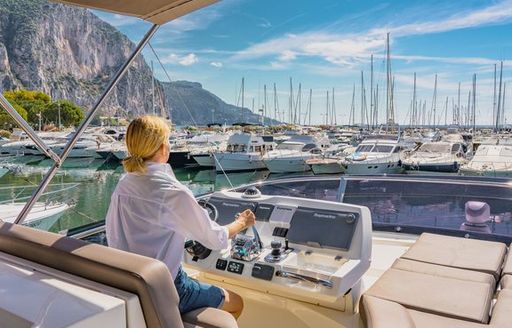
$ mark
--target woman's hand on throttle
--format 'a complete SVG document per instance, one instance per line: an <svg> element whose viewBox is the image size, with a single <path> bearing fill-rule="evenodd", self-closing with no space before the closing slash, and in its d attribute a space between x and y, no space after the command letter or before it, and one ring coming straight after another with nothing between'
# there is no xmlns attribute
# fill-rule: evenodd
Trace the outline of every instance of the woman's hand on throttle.
<svg viewBox="0 0 512 328"><path fill-rule="evenodd" d="M255 214L249 209L247 209L241 213L236 220L242 224L243 224L244 228L244 229L249 227L255 224L255 219L256 221Z"/></svg>

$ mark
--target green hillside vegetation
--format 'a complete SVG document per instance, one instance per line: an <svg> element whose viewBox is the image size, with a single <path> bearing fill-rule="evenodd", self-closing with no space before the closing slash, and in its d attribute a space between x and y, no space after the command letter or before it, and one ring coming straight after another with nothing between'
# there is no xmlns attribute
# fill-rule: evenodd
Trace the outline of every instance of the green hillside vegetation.
<svg viewBox="0 0 512 328"><path fill-rule="evenodd" d="M59 111L62 126L76 126L83 120L84 116L83 110L73 102L66 100L62 100L52 101L51 97L43 92L26 90L17 90L15 91L5 91L4 95L23 118L31 125L35 128L39 126L39 119L41 116L41 124L46 125L51 124L58 125L59 121ZM12 130L16 125L14 121L3 109L0 113L0 128L6 130Z"/></svg>

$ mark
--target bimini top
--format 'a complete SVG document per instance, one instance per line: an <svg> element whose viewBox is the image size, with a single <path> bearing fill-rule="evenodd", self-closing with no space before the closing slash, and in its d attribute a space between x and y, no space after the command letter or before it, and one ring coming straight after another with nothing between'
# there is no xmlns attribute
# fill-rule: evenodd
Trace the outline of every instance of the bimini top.
<svg viewBox="0 0 512 328"><path fill-rule="evenodd" d="M219 0L147 0L143 1L139 0L51 0L54 2L62 3L111 12L123 15L134 16L150 22L156 24L160 25L196 10L207 6Z"/></svg>

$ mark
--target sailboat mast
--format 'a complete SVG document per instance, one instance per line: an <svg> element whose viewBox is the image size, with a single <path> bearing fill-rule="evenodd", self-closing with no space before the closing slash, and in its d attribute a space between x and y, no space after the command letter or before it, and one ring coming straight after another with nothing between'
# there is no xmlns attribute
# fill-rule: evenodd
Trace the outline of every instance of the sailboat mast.
<svg viewBox="0 0 512 328"><path fill-rule="evenodd" d="M274 98L274 120L280 120L278 113L277 104L277 96L276 85L277 84L273 83L273 88L274 94L273 92Z"/></svg>
<svg viewBox="0 0 512 328"><path fill-rule="evenodd" d="M329 91L327 91L326 96L326 106L325 121L325 125L328 125L329 113Z"/></svg>
<svg viewBox="0 0 512 328"><path fill-rule="evenodd" d="M375 125L374 118L374 104L373 99L374 101L373 92L373 82L374 78L373 67L373 53L371 56L371 63L370 86L370 113L371 123L370 123L372 127Z"/></svg>
<svg viewBox="0 0 512 328"><path fill-rule="evenodd" d="M472 91L473 96L472 119L472 132L474 136L476 129L476 72L473 76L473 93Z"/></svg>
<svg viewBox="0 0 512 328"><path fill-rule="evenodd" d="M501 61L500 65L500 69L499 86L498 97L497 102L498 100L496 118L495 131L497 132L499 128L499 125L503 122L500 122L501 114L501 107L502 87L502 77L503 65L503 61Z"/></svg>
<svg viewBox="0 0 512 328"><path fill-rule="evenodd" d="M309 98L309 102L308 106L309 108L308 112L309 110L308 125L311 125L311 119L312 103L312 90L310 87Z"/></svg>
<svg viewBox="0 0 512 328"><path fill-rule="evenodd" d="M374 125L377 126L378 124L378 112L379 94L379 86L377 83L376 87L374 101Z"/></svg>
<svg viewBox="0 0 512 328"><path fill-rule="evenodd" d="M433 119L433 127L436 128L436 116L437 98L437 73L435 76L434 92L433 99Z"/></svg>
<svg viewBox="0 0 512 328"><path fill-rule="evenodd" d="M293 102L293 92L292 79L290 76L290 87L289 104L289 123L292 124L292 120Z"/></svg>
<svg viewBox="0 0 512 328"><path fill-rule="evenodd" d="M355 125L355 82L353 86L353 91L351 107L349 117L349 125Z"/></svg>
<svg viewBox="0 0 512 328"><path fill-rule="evenodd" d="M495 125L496 111L496 94L497 88L496 90L497 76L497 66L498 65L494 64L494 83L493 102L493 110L492 119L493 125Z"/></svg>
<svg viewBox="0 0 512 328"><path fill-rule="evenodd" d="M459 125L460 121L460 112L461 114L460 107L460 96L461 82L459 82L458 85L458 99L457 106L456 121L454 123L458 125Z"/></svg>
<svg viewBox="0 0 512 328"><path fill-rule="evenodd" d="M244 104L244 77L242 79L241 92L241 96L242 112L242 123L245 122Z"/></svg>
<svg viewBox="0 0 512 328"><path fill-rule="evenodd" d="M365 122L364 103L364 74L362 70L361 72L361 106L360 110L361 118L361 126L364 126Z"/></svg>
<svg viewBox="0 0 512 328"><path fill-rule="evenodd" d="M447 125L447 121L448 109L448 96L446 97L445 106L445 120L444 124L446 128Z"/></svg>
<svg viewBox="0 0 512 328"><path fill-rule="evenodd" d="M411 126L413 126L417 125L417 108L416 89L416 72L414 72L413 85L413 94L412 109L411 122Z"/></svg>
<svg viewBox="0 0 512 328"><path fill-rule="evenodd" d="M502 124L506 123L505 120L505 96L506 86L506 82L504 82L503 85L503 92L502 103L501 110L502 116L501 120Z"/></svg>
<svg viewBox="0 0 512 328"><path fill-rule="evenodd" d="M332 90L332 107L331 105L332 112L332 116L331 116L333 120L332 120L331 124L337 125L336 113L335 102L334 87Z"/></svg>
<svg viewBox="0 0 512 328"><path fill-rule="evenodd" d="M265 120L267 109L267 93L266 84L264 84L264 101L263 114L262 112L263 118L262 116L263 125L265 125Z"/></svg>
<svg viewBox="0 0 512 328"><path fill-rule="evenodd" d="M394 123L394 119L393 98L393 85L391 69L390 48L390 42L389 38L390 34L388 31L386 42L387 48L386 55L387 61L386 59L387 67L387 76L386 80L387 84L387 95L386 118L386 132L389 127L389 122Z"/></svg>

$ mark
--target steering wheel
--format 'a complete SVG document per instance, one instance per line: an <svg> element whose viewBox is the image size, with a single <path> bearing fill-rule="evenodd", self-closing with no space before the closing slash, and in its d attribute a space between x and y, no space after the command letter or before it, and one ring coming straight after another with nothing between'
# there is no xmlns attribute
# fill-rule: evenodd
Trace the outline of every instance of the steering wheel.
<svg viewBox="0 0 512 328"><path fill-rule="evenodd" d="M211 250L200 243L193 240L189 240L185 242L184 248L192 257L193 255L193 260L197 261L199 259L204 259L210 255ZM207 199L198 199L198 204L205 209L206 209L211 220L217 221L218 217L218 210L213 204L209 203Z"/></svg>
<svg viewBox="0 0 512 328"><path fill-rule="evenodd" d="M203 199L198 200L198 204L202 207L207 211L209 216L212 221L216 222L218 219L218 212L217 208L206 199L203 198Z"/></svg>

